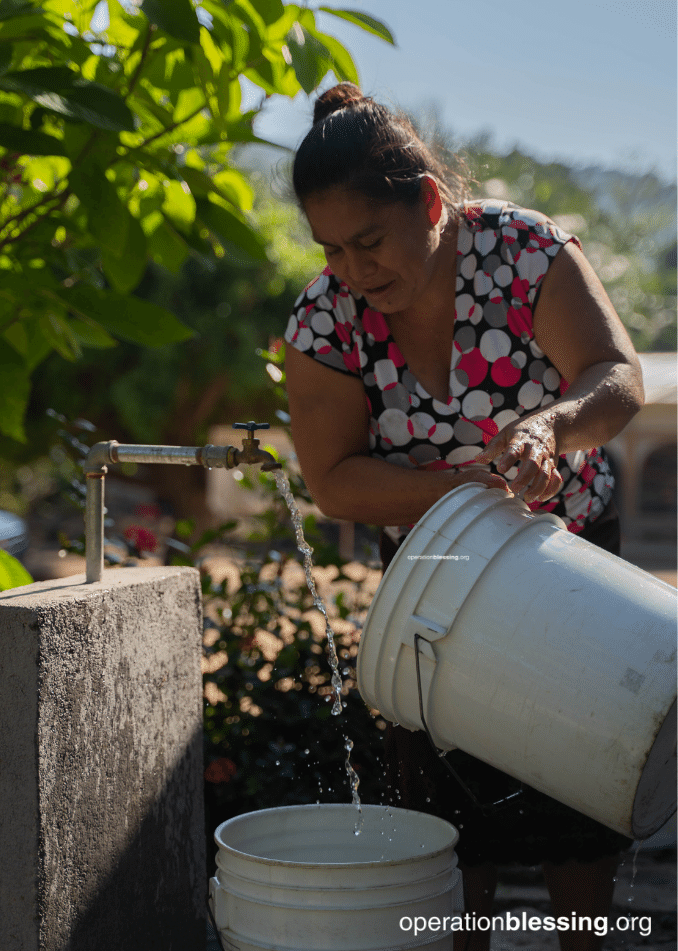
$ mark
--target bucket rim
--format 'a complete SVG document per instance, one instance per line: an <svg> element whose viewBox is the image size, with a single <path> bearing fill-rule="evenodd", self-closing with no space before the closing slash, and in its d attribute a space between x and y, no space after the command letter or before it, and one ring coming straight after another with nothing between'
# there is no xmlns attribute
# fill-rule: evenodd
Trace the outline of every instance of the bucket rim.
<svg viewBox="0 0 678 951"><path fill-rule="evenodd" d="M392 807L375 804L366 804L362 806L363 812L378 810L403 815L418 815L452 835L440 848L418 855L414 854L403 858L344 862L293 861L262 856L243 851L227 843L221 838L223 831L229 826L234 827L252 818L274 813L278 815L283 811L287 813L328 810L355 813L357 808L352 804L334 803L316 803L274 807L244 813L229 819L217 826L213 836L218 848L236 857L240 857L246 860L255 859L257 862L283 868L300 868L304 869L321 867L328 870L356 867L363 868L393 866L425 862L454 849L459 840L459 831L448 821L427 813L396 807Z"/></svg>

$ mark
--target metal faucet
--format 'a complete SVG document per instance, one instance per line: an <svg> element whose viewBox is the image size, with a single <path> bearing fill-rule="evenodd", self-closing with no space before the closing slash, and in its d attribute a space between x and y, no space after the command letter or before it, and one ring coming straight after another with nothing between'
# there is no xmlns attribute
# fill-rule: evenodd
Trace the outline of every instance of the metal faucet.
<svg viewBox="0 0 678 951"><path fill-rule="evenodd" d="M243 464L261 464L262 471L269 471L282 468L270 453L259 448L259 439L254 438L254 430L262 428L269 428L267 424L256 424L251 421L247 423L233 423L233 429L247 429L249 434L242 439L242 450L234 449L232 457L235 461L227 467Z"/></svg>
<svg viewBox="0 0 678 951"><path fill-rule="evenodd" d="M215 468L234 468L241 464L260 464L263 472L283 468L269 452L259 448L259 440L254 437L254 430L270 428L268 423L259 424L252 421L246 423L235 423L232 428L248 430L242 441L242 449L232 446L177 447L173 446L121 444L114 440L96 443L90 450L83 465L86 476L86 499L85 522L86 550L86 583L100 581L103 573L104 503L104 484L109 465L123 462L201 465L208 469Z"/></svg>

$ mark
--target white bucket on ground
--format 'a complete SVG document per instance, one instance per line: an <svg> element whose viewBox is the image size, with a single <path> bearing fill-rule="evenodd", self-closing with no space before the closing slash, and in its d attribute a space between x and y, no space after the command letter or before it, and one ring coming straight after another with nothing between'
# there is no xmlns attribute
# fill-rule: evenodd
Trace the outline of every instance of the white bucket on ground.
<svg viewBox="0 0 678 951"><path fill-rule="evenodd" d="M358 687L364 699L385 717L411 730L422 729L415 662L414 635L418 633L424 717L439 749L460 748L617 831L641 840L665 824L676 808L676 589L567 531L561 520L550 514L534 515L521 500L471 482L453 490L430 509L409 534L386 571L373 600L362 633L358 659Z"/></svg>
<svg viewBox="0 0 678 951"><path fill-rule="evenodd" d="M210 882L210 896L214 917L225 947L231 951L390 951L401 950L452 951L451 925L413 937L413 919L449 918L461 913L463 904L461 878L454 849L459 834L448 822L417 812L384 806L362 805L363 827L358 835L354 834L359 813L352 804L325 804L284 807L243 814L220 825L214 834L218 846L216 875Z"/></svg>

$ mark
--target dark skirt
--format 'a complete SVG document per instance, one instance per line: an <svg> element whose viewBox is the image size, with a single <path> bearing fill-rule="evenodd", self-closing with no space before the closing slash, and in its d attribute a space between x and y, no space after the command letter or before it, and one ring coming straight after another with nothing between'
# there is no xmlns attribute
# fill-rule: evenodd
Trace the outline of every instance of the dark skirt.
<svg viewBox="0 0 678 951"><path fill-rule="evenodd" d="M452 823L461 833L456 851L462 863L472 866L484 863L534 866L546 862L560 863L573 859L580 862L592 862L631 847L632 840L609 829L592 819L526 785L520 795L495 808L479 808L444 766L423 731L414 732L388 723L385 746L387 775L392 804L438 816ZM513 778L460 750L452 750L445 757L482 805L508 797L521 785ZM612 501L593 524L580 533L581 537L616 555L620 549L619 519ZM398 548L382 531L380 539L381 558L385 570Z"/></svg>

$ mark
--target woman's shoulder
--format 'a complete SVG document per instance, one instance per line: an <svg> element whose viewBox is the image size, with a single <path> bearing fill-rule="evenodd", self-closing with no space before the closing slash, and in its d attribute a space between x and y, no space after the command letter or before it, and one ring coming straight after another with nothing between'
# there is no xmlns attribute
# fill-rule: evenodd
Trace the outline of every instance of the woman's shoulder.
<svg viewBox="0 0 678 951"><path fill-rule="evenodd" d="M462 219L471 232L480 232L488 230L501 233L505 241L512 243L516 241L525 246L539 247L549 253L548 249L559 247L571 240L581 246L577 237L562 228L551 218L541 211L527 208L508 200L489 198L463 202L460 211Z"/></svg>

